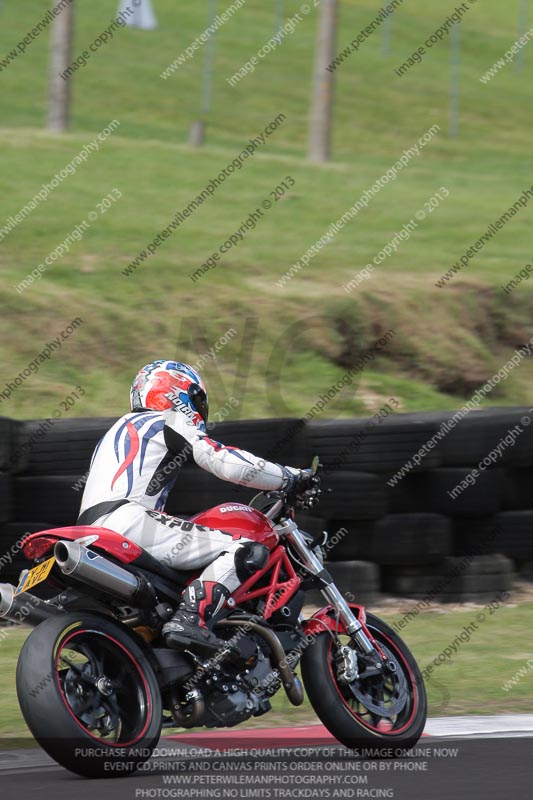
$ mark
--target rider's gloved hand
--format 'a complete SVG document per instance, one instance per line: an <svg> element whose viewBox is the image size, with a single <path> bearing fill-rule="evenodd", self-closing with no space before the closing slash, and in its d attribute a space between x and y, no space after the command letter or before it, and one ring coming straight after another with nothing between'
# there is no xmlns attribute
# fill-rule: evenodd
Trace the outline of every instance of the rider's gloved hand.
<svg viewBox="0 0 533 800"><path fill-rule="evenodd" d="M282 487L283 492L300 494L310 488L311 488L314 475L313 469L298 469L281 466L285 475L285 481Z"/></svg>

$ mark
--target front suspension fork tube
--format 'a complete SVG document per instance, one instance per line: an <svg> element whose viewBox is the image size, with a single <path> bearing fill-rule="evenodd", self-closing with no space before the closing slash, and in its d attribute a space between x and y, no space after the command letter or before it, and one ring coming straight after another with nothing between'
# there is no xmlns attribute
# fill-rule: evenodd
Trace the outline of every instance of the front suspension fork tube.
<svg viewBox="0 0 533 800"><path fill-rule="evenodd" d="M346 631L357 644L363 653L368 656L376 656L377 662L381 663L381 657L366 634L361 624L355 616L341 593L336 587L332 578L328 571L324 569L322 563L308 547L306 541L293 520L285 519L276 526L277 532L286 539L305 567L325 584L321 587L321 591L326 600L338 610L340 617L344 623Z"/></svg>

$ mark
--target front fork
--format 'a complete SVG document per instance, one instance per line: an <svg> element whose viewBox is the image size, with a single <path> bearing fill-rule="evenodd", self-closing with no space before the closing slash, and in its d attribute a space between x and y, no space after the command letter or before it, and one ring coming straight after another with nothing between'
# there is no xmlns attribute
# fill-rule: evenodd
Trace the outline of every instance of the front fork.
<svg viewBox="0 0 533 800"><path fill-rule="evenodd" d="M306 541L294 520L285 518L275 527L281 537L285 538L298 557L301 562L309 571L322 581L321 592L327 601L336 608L344 624L346 632L352 639L358 647L373 663L377 670L381 669L383 658L365 632L363 627L351 610L344 597L335 585L331 576L318 558L309 548Z"/></svg>

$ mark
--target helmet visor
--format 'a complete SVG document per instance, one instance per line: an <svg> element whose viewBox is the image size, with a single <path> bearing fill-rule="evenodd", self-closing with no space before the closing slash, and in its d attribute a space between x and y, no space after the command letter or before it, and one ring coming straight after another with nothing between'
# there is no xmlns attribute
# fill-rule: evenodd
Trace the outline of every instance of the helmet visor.
<svg viewBox="0 0 533 800"><path fill-rule="evenodd" d="M200 415L205 423L207 424L208 418L208 399L205 391L197 384L193 382L188 389L188 395L193 406Z"/></svg>

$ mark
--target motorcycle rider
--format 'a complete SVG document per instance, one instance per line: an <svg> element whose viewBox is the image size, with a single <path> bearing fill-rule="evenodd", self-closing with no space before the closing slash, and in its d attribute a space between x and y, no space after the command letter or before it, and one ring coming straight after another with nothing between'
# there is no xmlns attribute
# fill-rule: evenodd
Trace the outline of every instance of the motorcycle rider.
<svg viewBox="0 0 533 800"><path fill-rule="evenodd" d="M208 399L202 378L194 368L182 362L157 360L141 368L134 380L130 394L131 411L119 419L99 442L93 455L77 524L107 527L122 534L148 551L151 555L177 569L191 570L204 567L199 577L187 586L175 615L162 627L167 646L178 647L194 645L200 650L211 652L223 643L209 630L230 595L244 579L267 563L269 550L263 545L233 534L199 525L165 514L164 507L169 493L189 453L197 465L224 480L262 490L304 490L309 483L310 471L283 466L257 458L249 452L214 441L207 435Z"/></svg>

